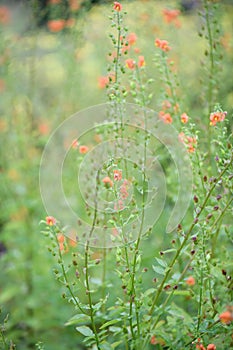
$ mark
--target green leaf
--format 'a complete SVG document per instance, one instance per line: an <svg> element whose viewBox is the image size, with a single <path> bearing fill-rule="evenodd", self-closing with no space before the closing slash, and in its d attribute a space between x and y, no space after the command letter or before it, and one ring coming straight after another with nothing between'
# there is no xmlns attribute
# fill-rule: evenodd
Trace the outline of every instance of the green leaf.
<svg viewBox="0 0 233 350"><path fill-rule="evenodd" d="M164 251L163 249L163 253L165 254L168 253L175 252L178 250L174 248L170 248L172 249L168 249Z"/></svg>
<svg viewBox="0 0 233 350"><path fill-rule="evenodd" d="M190 296L190 291L180 290L181 291L177 290L173 292L174 295L189 296Z"/></svg>
<svg viewBox="0 0 233 350"><path fill-rule="evenodd" d="M111 326L110 328L109 326L109 331L115 333L117 333L122 332L122 328L120 327Z"/></svg>
<svg viewBox="0 0 233 350"><path fill-rule="evenodd" d="M101 350L112 350L112 346L109 344L105 342L101 344L99 345L101 346L99 346Z"/></svg>
<svg viewBox="0 0 233 350"><path fill-rule="evenodd" d="M166 268L168 266L166 261L159 258L155 258L159 265Z"/></svg>
<svg viewBox="0 0 233 350"><path fill-rule="evenodd" d="M120 320L114 319L116 320L111 320L103 324L100 328L101 329L105 328L111 325L118 323Z"/></svg>
<svg viewBox="0 0 233 350"><path fill-rule="evenodd" d="M163 275L165 275L165 271L164 268L157 266L152 265L153 270L157 273Z"/></svg>
<svg viewBox="0 0 233 350"><path fill-rule="evenodd" d="M76 330L79 332L83 335L87 337L95 336L94 335L93 331L88 327L86 326L79 326L81 327L76 327Z"/></svg>
<svg viewBox="0 0 233 350"><path fill-rule="evenodd" d="M122 341L118 341L112 344L112 349L115 349L118 345L122 344L123 341L121 340Z"/></svg>
<svg viewBox="0 0 233 350"><path fill-rule="evenodd" d="M150 295L154 293L156 290L155 288L151 288L147 290L146 291L144 294L145 297Z"/></svg>
<svg viewBox="0 0 233 350"><path fill-rule="evenodd" d="M155 329L159 328L164 325L165 321L164 320L160 320L155 327Z"/></svg>
<svg viewBox="0 0 233 350"><path fill-rule="evenodd" d="M175 318L179 317L183 319L186 324L191 323L193 323L193 321L192 317L181 308L179 307L174 303L172 303L171 308L169 311L169 314L175 317Z"/></svg>
<svg viewBox="0 0 233 350"><path fill-rule="evenodd" d="M66 322L65 325L66 326L77 324L79 324L86 323L90 321L90 317L88 315L82 314L79 314L75 315Z"/></svg>

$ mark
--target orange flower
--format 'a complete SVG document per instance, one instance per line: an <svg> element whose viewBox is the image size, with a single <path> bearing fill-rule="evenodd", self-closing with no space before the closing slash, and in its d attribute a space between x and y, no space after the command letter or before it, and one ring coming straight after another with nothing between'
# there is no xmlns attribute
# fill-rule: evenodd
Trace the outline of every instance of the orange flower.
<svg viewBox="0 0 233 350"><path fill-rule="evenodd" d="M217 111L210 114L210 124L211 126L215 126L217 123L218 122L224 121L225 117L227 113L228 112Z"/></svg>
<svg viewBox="0 0 233 350"><path fill-rule="evenodd" d="M99 77L98 80L98 84L99 88L104 89L109 82L109 77L107 76L101 76L103 77Z"/></svg>
<svg viewBox="0 0 233 350"><path fill-rule="evenodd" d="M88 152L89 148L89 147L85 145L81 145L79 148L79 152L82 154L86 154Z"/></svg>
<svg viewBox="0 0 233 350"><path fill-rule="evenodd" d="M145 62L144 56L139 56L138 65L139 68L143 67L143 65L144 67L146 63Z"/></svg>
<svg viewBox="0 0 233 350"><path fill-rule="evenodd" d="M112 187L113 186L113 182L112 181L109 177L106 177L102 179L102 181L104 184L106 188Z"/></svg>
<svg viewBox="0 0 233 350"><path fill-rule="evenodd" d="M39 124L38 129L40 134L43 135L48 135L49 131L49 125L47 123L43 122Z"/></svg>
<svg viewBox="0 0 233 350"><path fill-rule="evenodd" d="M226 311L220 314L219 317L220 321L225 324L230 324L233 320L233 314L232 312L228 310L229 311Z"/></svg>
<svg viewBox="0 0 233 350"><path fill-rule="evenodd" d="M136 43L137 37L135 33L131 33L127 36L127 40L130 46L134 45Z"/></svg>
<svg viewBox="0 0 233 350"><path fill-rule="evenodd" d="M205 350L207 349L202 345L204 344L197 344L196 347L196 349Z"/></svg>
<svg viewBox="0 0 233 350"><path fill-rule="evenodd" d="M195 285L195 278L192 276L188 277L186 280L186 285L187 283L190 287L191 286Z"/></svg>
<svg viewBox="0 0 233 350"><path fill-rule="evenodd" d="M140 49L137 47L135 47L134 50L135 53L138 54L140 53Z"/></svg>
<svg viewBox="0 0 233 350"><path fill-rule="evenodd" d="M50 226L54 226L56 223L56 219L52 216L47 216L46 219L46 224Z"/></svg>
<svg viewBox="0 0 233 350"><path fill-rule="evenodd" d="M168 44L168 41L164 40L161 40L157 38L155 41L155 46L161 49L162 51L167 52L171 50L171 49Z"/></svg>
<svg viewBox="0 0 233 350"><path fill-rule="evenodd" d="M172 118L170 114L171 113L165 113L162 117L163 120L165 124L171 124L172 122Z"/></svg>
<svg viewBox="0 0 233 350"><path fill-rule="evenodd" d="M162 108L163 110L170 109L171 108L171 104L168 100L164 100L162 104Z"/></svg>
<svg viewBox="0 0 233 350"><path fill-rule="evenodd" d="M60 244L63 244L65 242L65 238L63 234L61 233L60 232L57 236L57 239Z"/></svg>
<svg viewBox="0 0 233 350"><path fill-rule="evenodd" d="M73 149L77 149L79 144L77 139L74 139L72 142L71 146Z"/></svg>
<svg viewBox="0 0 233 350"><path fill-rule="evenodd" d="M114 175L114 180L116 181L120 181L122 178L122 171L121 170L117 170L117 169L113 171Z"/></svg>
<svg viewBox="0 0 233 350"><path fill-rule="evenodd" d="M215 344L211 344L213 343L210 344L207 346L207 350L216 350L216 348Z"/></svg>
<svg viewBox="0 0 233 350"><path fill-rule="evenodd" d="M153 335L151 338L150 343L153 345L157 344L156 337Z"/></svg>
<svg viewBox="0 0 233 350"><path fill-rule="evenodd" d="M11 16L9 8L6 6L0 6L0 24L6 25L7 24L10 22Z"/></svg>
<svg viewBox="0 0 233 350"><path fill-rule="evenodd" d="M77 241L73 239L69 239L69 245L72 247L76 247L77 245Z"/></svg>
<svg viewBox="0 0 233 350"><path fill-rule="evenodd" d="M197 143L197 141L196 137L186 136L182 131L179 135L179 140L187 146L187 149L189 153L191 153L195 152L195 148Z"/></svg>
<svg viewBox="0 0 233 350"><path fill-rule="evenodd" d="M126 63L126 67L132 70L135 68L135 61L132 59L128 59L124 62Z"/></svg>
<svg viewBox="0 0 233 350"><path fill-rule="evenodd" d="M80 4L78 0L69 0L69 6L72 11L76 11L80 8Z"/></svg>
<svg viewBox="0 0 233 350"><path fill-rule="evenodd" d="M181 122L185 124L187 123L189 118L187 114L185 113L184 112L181 116Z"/></svg>
<svg viewBox="0 0 233 350"><path fill-rule="evenodd" d="M164 9L163 11L164 21L167 23L171 23L175 22L173 23L178 27L180 27L180 21L176 18L180 15L180 11L179 10L175 10L174 8L174 10Z"/></svg>
<svg viewBox="0 0 233 350"><path fill-rule="evenodd" d="M114 2L114 7L112 8L116 11L120 12L122 9L122 5L118 2Z"/></svg>
<svg viewBox="0 0 233 350"><path fill-rule="evenodd" d="M63 19L58 19L56 20L49 20L47 24L48 27L50 31L56 33L54 32L58 32L62 30L62 28L63 30L66 24L66 21Z"/></svg>
<svg viewBox="0 0 233 350"><path fill-rule="evenodd" d="M191 153L195 152L195 146L197 143L196 137L192 137L188 136L186 138L188 150L189 153Z"/></svg>

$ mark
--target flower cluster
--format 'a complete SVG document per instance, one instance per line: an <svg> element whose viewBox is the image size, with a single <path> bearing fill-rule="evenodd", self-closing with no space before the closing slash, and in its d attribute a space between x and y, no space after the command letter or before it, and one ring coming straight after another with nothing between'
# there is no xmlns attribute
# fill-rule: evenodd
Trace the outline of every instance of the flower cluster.
<svg viewBox="0 0 233 350"><path fill-rule="evenodd" d="M158 37L155 41L155 46L161 49L162 51L167 52L171 50L171 46L170 48L168 41L159 39Z"/></svg>
<svg viewBox="0 0 233 350"><path fill-rule="evenodd" d="M225 121L224 120L227 114L226 110L225 112L219 111L217 111L210 114L210 125L212 126L214 126L219 122Z"/></svg>
<svg viewBox="0 0 233 350"><path fill-rule="evenodd" d="M139 56L138 58L138 62L137 62L134 60L130 58L125 61L125 63L126 67L132 70L136 68L136 65L139 69L140 68L146 65L145 61L144 56Z"/></svg>
<svg viewBox="0 0 233 350"><path fill-rule="evenodd" d="M186 145L187 149L189 153L194 153L195 151L195 150L197 143L197 138L193 136L186 136L182 131L179 135L179 140Z"/></svg>
<svg viewBox="0 0 233 350"><path fill-rule="evenodd" d="M55 218L52 216L47 216L46 219L46 223L48 226L52 226L56 225L56 221L57 222Z"/></svg>
<svg viewBox="0 0 233 350"><path fill-rule="evenodd" d="M164 21L169 24L172 23L174 23L176 27L180 27L181 25L179 20L178 17L180 15L180 11L176 9L171 10L169 9L164 9L163 12Z"/></svg>
<svg viewBox="0 0 233 350"><path fill-rule="evenodd" d="M113 10L114 9L116 11L120 12L122 9L122 4L118 2L114 2Z"/></svg>

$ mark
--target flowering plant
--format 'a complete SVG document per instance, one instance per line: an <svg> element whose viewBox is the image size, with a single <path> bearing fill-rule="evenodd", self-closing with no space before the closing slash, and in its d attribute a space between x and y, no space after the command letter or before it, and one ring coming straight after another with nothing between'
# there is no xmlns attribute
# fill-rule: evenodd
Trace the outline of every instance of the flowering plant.
<svg viewBox="0 0 233 350"><path fill-rule="evenodd" d="M183 108L178 79L170 55L173 45L164 39L155 38L155 61L160 73L162 89L160 98L162 107L157 115L148 108L152 98L149 88L153 80L148 78L146 72L147 65L145 55L141 55L140 50L132 48L137 41L137 34L129 33L124 24L124 5L114 1L112 14L110 18L114 32L110 36L114 49L109 55L112 59L106 76L99 80L99 88L106 88L109 103L104 111L107 119L104 124L98 123L95 129L97 146L80 146L78 154L90 156L87 160L78 157L79 172L83 171L82 164L91 171L92 180L85 171L87 181L92 184L84 194L88 226L84 226L79 219L79 228L70 234L54 217L47 217L45 234L51 238L52 244L51 251L57 260L56 277L66 288L63 297L73 304L77 312L67 323L83 335L87 348L98 349L146 349L150 347L172 349L190 348L203 349L217 349L223 341L227 350L232 342L229 332L233 318L230 303L232 295L232 284L229 272L232 268L229 259L228 249L222 249L217 242L221 237L227 248L232 232L229 217L232 207L232 135L228 133L226 115L211 92L218 83L211 80L217 70L216 47L213 47L213 35L215 19L209 16L213 5L208 1L204 1L203 17L205 17L211 54L210 74L206 78L210 89L206 92L207 110L203 112L204 123L210 136L207 145L203 147L199 128ZM166 167L166 183L172 183L175 177L185 194L176 200L174 211L166 228L171 235L170 243L159 249L153 236L163 235L161 228L156 222L160 214L156 212L163 198L164 190L164 178L160 177L161 168L157 163L158 156L162 168ZM174 23L178 29L181 25L178 19L179 11L165 9L164 14L166 23ZM158 141L166 146L178 169L178 176L169 165L169 156L161 150ZM161 209L166 213L175 200L175 193L171 191L168 195L169 204ZM154 245L153 253L148 258L144 245L147 240ZM72 142L72 148L78 149L78 141L84 143L81 136ZM109 159L102 158L102 152L106 153ZM80 185L89 187L85 182L80 181ZM194 203L189 205L189 195ZM127 105L127 99L135 104ZM99 144L105 144L98 152ZM152 281L146 277L153 274ZM181 159L175 158L177 151ZM113 142L108 136L113 136ZM222 295L221 301L217 295ZM188 209L188 214L183 218Z"/></svg>

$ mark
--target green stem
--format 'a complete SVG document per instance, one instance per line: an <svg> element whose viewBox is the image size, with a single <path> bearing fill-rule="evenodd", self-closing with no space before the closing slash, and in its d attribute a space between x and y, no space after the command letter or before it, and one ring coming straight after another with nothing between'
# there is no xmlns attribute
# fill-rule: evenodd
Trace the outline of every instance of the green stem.
<svg viewBox="0 0 233 350"><path fill-rule="evenodd" d="M209 77L208 94L208 110L209 114L211 113L213 106L212 107L213 99L213 83L212 78L213 80L214 66L214 60L213 45L213 41L211 29L210 17L209 10L208 1L206 0L204 0L205 8L206 6L205 16L207 28L209 44L209 48L210 52L209 51L210 63L210 73Z"/></svg>
<svg viewBox="0 0 233 350"><path fill-rule="evenodd" d="M149 314L150 315L153 313L155 306L162 291L168 277L170 273L176 262L176 261L184 247L186 243L189 238L192 231L196 223L195 224L195 220L191 225L186 235L185 236L183 241L181 245L177 251L169 266L168 267L164 277L162 281L154 298ZM222 177L227 170L231 163L232 163L233 156L233 154L229 163L228 163L219 175L207 194L198 214L197 213L196 218L197 220L205 208L206 205L215 187L218 182Z"/></svg>
<svg viewBox="0 0 233 350"><path fill-rule="evenodd" d="M8 346L6 340L3 329L2 330L2 326L0 326L0 333L3 345L4 345L4 349L7 350L8 350Z"/></svg>
<svg viewBox="0 0 233 350"><path fill-rule="evenodd" d="M118 83L118 66L120 65L118 65L120 54L120 50L121 46L120 41L121 34L120 23L120 14L121 13L117 12L117 28L118 32L117 43L117 51L116 55L115 70L115 83Z"/></svg>
<svg viewBox="0 0 233 350"><path fill-rule="evenodd" d="M208 2L207 0L204 0L205 12L205 17L207 29L209 44L209 49L210 65L209 69L208 86L208 93L207 97L208 103L208 115L210 115L212 111L213 105L213 90L214 86L213 82L215 66L214 63L213 40L211 28L210 15L210 11L209 7ZM210 157L211 151L211 147L212 129L210 125L210 123L208 123L208 141L209 159Z"/></svg>
<svg viewBox="0 0 233 350"><path fill-rule="evenodd" d="M64 278L65 284L72 298L73 302L78 309L84 314L86 314L85 310L80 306L80 304L74 294L70 286L67 275L65 268L64 262L63 259L59 245L59 244L56 233L53 231L54 236L56 237L56 241L59 258L60 265L62 270L62 274Z"/></svg>
<svg viewBox="0 0 233 350"><path fill-rule="evenodd" d="M197 324L197 335L199 334L199 330L201 322L202 305L203 289L203 271L201 266L201 276L199 296L198 310L198 314L197 319L198 317Z"/></svg>
<svg viewBox="0 0 233 350"><path fill-rule="evenodd" d="M187 347L200 337L201 337L206 334L206 330L202 332L197 336L192 339L192 340L185 344L184 348L187 349ZM219 320L216 321L211 324L207 326L207 330L211 329L213 327L221 321Z"/></svg>
<svg viewBox="0 0 233 350"><path fill-rule="evenodd" d="M95 323L94 316L94 311L91 293L89 281L89 264L88 266L89 250L90 238L91 238L94 231L95 226L97 217L97 209L98 203L97 199L98 193L99 175L99 171L97 171L96 180L95 202L95 204L94 215L92 224L87 241L85 247L85 276L86 288L86 292L88 296L88 302L90 310L90 313L91 323L95 338L97 349L100 350L100 342Z"/></svg>
<svg viewBox="0 0 233 350"><path fill-rule="evenodd" d="M225 207L222 211L220 215L217 217L212 226L210 230L210 232L213 232L214 228L218 226L216 225L220 222L226 211L229 207L231 204L233 200L233 196L231 196L227 203ZM214 256L214 252L215 250L218 237L218 236L220 232L220 225L219 225L213 238L212 249L212 257Z"/></svg>
<svg viewBox="0 0 233 350"><path fill-rule="evenodd" d="M145 189L146 179L146 173L145 171L147 159L147 139L145 134L144 144L143 165L143 182L142 205L142 211L141 222L134 252L133 263L133 267L131 277L131 281L130 304L130 310L129 316L132 321L133 315L133 306L136 295L135 285L136 267L137 256L138 256L142 232L144 224L145 214L145 199L146 193ZM135 304L136 321L137 327L138 338L140 338L140 329L139 312L139 308L137 304ZM145 97L143 92L141 89L143 106L144 120L144 124L145 132L147 129L147 122L145 110ZM139 86L142 87L140 75L138 68L136 68L137 75ZM131 332L134 339L134 333L133 326L131 323Z"/></svg>
<svg viewBox="0 0 233 350"><path fill-rule="evenodd" d="M168 87L171 89L171 92L173 100L174 105L178 104L177 103L177 98L175 90L171 80L170 75L168 68L166 58L167 60L167 56L165 52L162 52L162 56L164 61L165 77Z"/></svg>

